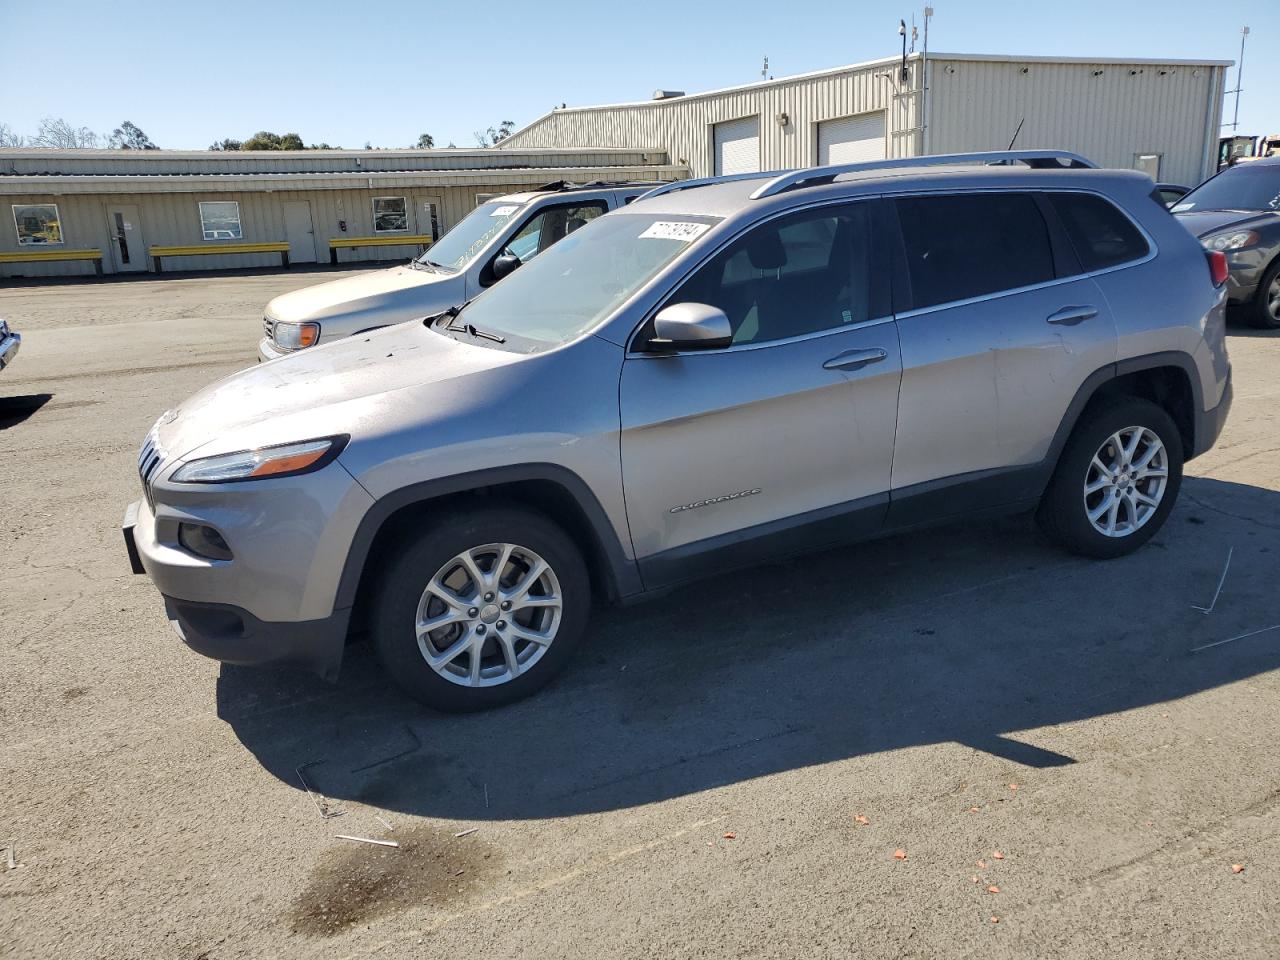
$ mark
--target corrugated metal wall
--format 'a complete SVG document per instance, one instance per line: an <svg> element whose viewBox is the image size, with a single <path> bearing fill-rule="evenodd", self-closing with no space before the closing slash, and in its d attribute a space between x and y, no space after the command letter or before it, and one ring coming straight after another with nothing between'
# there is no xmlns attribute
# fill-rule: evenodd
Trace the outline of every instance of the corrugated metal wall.
<svg viewBox="0 0 1280 960"><path fill-rule="evenodd" d="M695 177L713 175L712 125L723 121L752 116L760 117L761 169L768 170L817 164L817 122L880 110L887 113L886 157L912 156L917 152L920 61L915 57L908 62L908 81L900 81L900 60L881 61L733 89L664 100L605 107L558 109L515 134L501 145L506 149L562 147L628 147L666 151L673 162L687 164ZM777 119L784 113L789 121L784 127Z"/></svg>
<svg viewBox="0 0 1280 960"><path fill-rule="evenodd" d="M43 150L45 149L0 149L0 175L160 175L351 172L356 173L416 170L467 170L505 168L587 166L628 166L662 162L641 150L546 150L498 152L491 149L410 151L382 150L356 151L257 151L242 152L194 151Z"/></svg>
<svg viewBox="0 0 1280 960"><path fill-rule="evenodd" d="M886 109L888 126L886 157L1007 148L1020 118L1026 118L1017 147L1050 147L1078 151L1103 165L1133 168L1135 153L1162 153L1161 179L1194 185L1212 172L1226 67L1209 63L1109 63L1029 58L1013 60L948 54L930 56L929 132L922 136L919 112L921 56L911 56L909 81L898 84L898 61L890 60L664 101L556 110L514 134L506 143L514 148L607 146L664 149L698 176L712 175L712 124L750 115L760 115L762 169L816 166L816 125L822 120ZM783 128L775 119L785 111L791 121Z"/></svg>
<svg viewBox="0 0 1280 960"><path fill-rule="evenodd" d="M1139 63L1134 64L1027 61L1006 62L930 57L927 150L932 153L1006 149L1022 117L1026 119L1015 145L1019 148L1053 147L1073 150L1106 167L1134 168L1137 153L1162 153L1160 179L1193 186L1212 173L1220 118L1225 68L1221 66Z"/></svg>
<svg viewBox="0 0 1280 960"><path fill-rule="evenodd" d="M447 230L474 209L477 194L501 194L525 191L559 177L575 180L668 180L688 173L663 164L663 153L649 154L656 162L645 165L521 169L500 175L463 170L374 177L372 188L351 188L349 178L343 178L345 187L315 188L314 180L282 179L271 189L233 189L243 178L205 177L203 190L192 187L195 178L183 176L105 177L70 177L0 176L0 252L39 249L18 246L11 205L57 203L64 243L55 249L98 249L104 252L103 272L114 272L108 208L122 203L138 207L136 232L144 237L147 246L208 244L213 251L219 241L202 241L199 201L238 201L243 239L231 242L286 241L284 202L303 200L309 201L318 263L329 262L329 239L374 236L372 206L373 197L406 197L410 233L431 233L422 204L437 202L441 230ZM275 266L281 261L278 254L211 255L166 259L164 272ZM94 274L92 261L0 264L0 277L77 276ZM417 250L414 244L339 250L339 263L351 263L408 258ZM573 153L569 160L603 155L614 161L644 155L636 150L622 156ZM29 183L33 192L14 193ZM339 175L319 175L320 182ZM35 183L45 188L35 193Z"/></svg>

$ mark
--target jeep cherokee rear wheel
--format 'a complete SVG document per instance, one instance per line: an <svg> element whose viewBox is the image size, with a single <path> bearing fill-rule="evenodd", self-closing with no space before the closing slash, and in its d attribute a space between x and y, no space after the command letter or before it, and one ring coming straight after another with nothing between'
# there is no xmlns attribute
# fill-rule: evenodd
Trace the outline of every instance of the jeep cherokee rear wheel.
<svg viewBox="0 0 1280 960"><path fill-rule="evenodd" d="M1036 516L1044 532L1062 547L1073 552L1100 558L1116 558L1136 550L1157 532L1175 503L1180 484L1183 458L1180 434L1167 412L1149 400L1127 398L1088 413L1069 438Z"/></svg>
<svg viewBox="0 0 1280 960"><path fill-rule="evenodd" d="M426 528L396 555L383 581L373 619L374 642L380 659L392 679L411 695L429 706L446 711L477 710L512 702L535 692L561 670L582 638L590 610L589 577L575 544L557 527L539 514L517 508L496 508L458 514Z"/></svg>

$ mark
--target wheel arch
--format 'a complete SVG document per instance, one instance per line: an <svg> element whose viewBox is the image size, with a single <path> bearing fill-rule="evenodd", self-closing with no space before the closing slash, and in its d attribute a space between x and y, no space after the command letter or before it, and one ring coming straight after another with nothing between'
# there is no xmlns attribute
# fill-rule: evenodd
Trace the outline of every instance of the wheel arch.
<svg viewBox="0 0 1280 960"><path fill-rule="evenodd" d="M374 572L405 530L449 505L490 501L529 506L561 525L582 552L591 575L593 591L613 601L642 591L636 564L626 554L602 506L584 480L566 468L551 464L531 464L478 471L409 485L379 498L361 520L345 561L335 601L335 609L355 608L353 620L360 620L362 602L367 596Z"/></svg>
<svg viewBox="0 0 1280 960"><path fill-rule="evenodd" d="M1202 451L1197 447L1199 424L1203 410L1202 388L1194 359L1183 351L1164 351L1118 361L1096 371L1088 377L1077 391L1052 440L1047 458L1051 475L1071 434L1082 417L1091 406L1115 396L1135 396L1153 401L1167 411L1178 427L1187 461Z"/></svg>

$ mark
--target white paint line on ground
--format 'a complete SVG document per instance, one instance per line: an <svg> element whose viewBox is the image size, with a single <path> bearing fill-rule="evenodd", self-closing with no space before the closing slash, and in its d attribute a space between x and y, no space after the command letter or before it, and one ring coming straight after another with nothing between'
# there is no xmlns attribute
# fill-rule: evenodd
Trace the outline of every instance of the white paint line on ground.
<svg viewBox="0 0 1280 960"><path fill-rule="evenodd" d="M1248 632L1234 637L1193 648L1190 652L1196 652L1234 642L1235 641L1248 638L1272 631L1280 629L1280 624Z"/></svg>

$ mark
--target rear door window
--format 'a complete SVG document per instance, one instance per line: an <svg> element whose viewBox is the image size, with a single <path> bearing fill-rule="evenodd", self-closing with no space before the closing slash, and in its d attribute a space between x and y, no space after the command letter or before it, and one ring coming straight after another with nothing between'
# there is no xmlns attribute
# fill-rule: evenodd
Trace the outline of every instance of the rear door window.
<svg viewBox="0 0 1280 960"><path fill-rule="evenodd" d="M1128 217L1109 201L1099 196L1091 194L1061 192L1048 194L1085 272L1092 272L1143 258L1150 251L1147 241Z"/></svg>
<svg viewBox="0 0 1280 960"><path fill-rule="evenodd" d="M1056 273L1048 228L1032 195L1024 193L976 193L906 197L895 199L909 268L913 307L917 309L1025 287L1053 280Z"/></svg>

